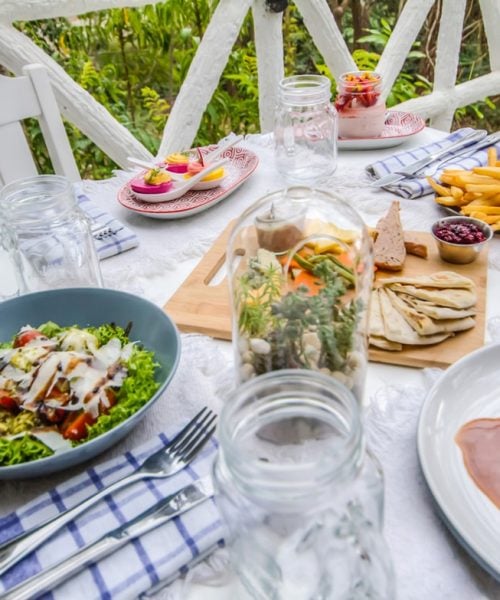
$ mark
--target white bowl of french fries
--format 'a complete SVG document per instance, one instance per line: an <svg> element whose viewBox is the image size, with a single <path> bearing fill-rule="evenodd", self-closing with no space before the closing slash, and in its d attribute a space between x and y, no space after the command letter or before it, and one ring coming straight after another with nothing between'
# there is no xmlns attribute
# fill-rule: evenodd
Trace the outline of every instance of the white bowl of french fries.
<svg viewBox="0 0 500 600"><path fill-rule="evenodd" d="M443 171L437 180L427 176L427 180L436 193L435 199L438 204L451 209L465 216L477 219L489 225L493 231L500 231L500 161L495 147L489 147L487 153L487 165L475 167L469 170L449 168Z"/></svg>

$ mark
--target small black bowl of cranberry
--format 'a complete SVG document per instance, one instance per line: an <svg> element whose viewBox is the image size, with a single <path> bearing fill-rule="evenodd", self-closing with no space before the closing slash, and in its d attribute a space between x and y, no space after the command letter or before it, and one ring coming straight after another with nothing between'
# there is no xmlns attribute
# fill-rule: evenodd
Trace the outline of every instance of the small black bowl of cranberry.
<svg viewBox="0 0 500 600"><path fill-rule="evenodd" d="M493 232L489 225L477 219L464 216L451 216L436 221L432 226L431 231L433 236L436 241L440 256L444 261L457 264L466 264L472 262L476 259L483 248L493 236Z"/></svg>

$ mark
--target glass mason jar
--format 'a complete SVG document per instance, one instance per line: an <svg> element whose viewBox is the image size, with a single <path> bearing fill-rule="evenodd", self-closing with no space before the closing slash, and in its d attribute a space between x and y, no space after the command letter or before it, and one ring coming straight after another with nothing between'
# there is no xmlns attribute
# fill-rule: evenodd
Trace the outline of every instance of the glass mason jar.
<svg viewBox="0 0 500 600"><path fill-rule="evenodd" d="M345 201L329 191L305 187L292 187L267 195L248 208L237 221L230 235L227 251L227 269L232 305L232 336L238 377L241 382L270 371L294 368L312 369L336 378L347 386L361 402L367 363L367 310L373 277L373 260L371 240L361 216Z"/></svg>
<svg viewBox="0 0 500 600"><path fill-rule="evenodd" d="M302 75L284 78L279 84L278 105L276 110L274 131L276 164L278 170L288 184L303 184L316 185L328 179L335 171L337 164L337 119L335 109L330 101L331 95L331 85L328 78L317 75Z"/></svg>
<svg viewBox="0 0 500 600"><path fill-rule="evenodd" d="M248 597L260 600L390 600L394 597L392 563L382 533L383 507L383 479L379 464L365 447L358 404L348 389L334 379L312 371L286 370L267 374L250 381L238 388L222 410L219 427L219 452L214 468L217 504L228 528L227 543L233 567ZM247 597L241 592L237 598Z"/></svg>
<svg viewBox="0 0 500 600"><path fill-rule="evenodd" d="M380 136L384 128L386 117L386 105L381 96L382 80L380 74L370 71L356 71L342 74L338 82L338 93L335 101L339 122L339 138L367 138Z"/></svg>
<svg viewBox="0 0 500 600"><path fill-rule="evenodd" d="M71 182L64 177L53 175L43 175L12 182L4 187L0 193L0 229L2 246L10 259L16 278L18 288L8 293L0 293L0 297L54 288L103 286L98 260L90 231L88 219L77 205Z"/></svg>

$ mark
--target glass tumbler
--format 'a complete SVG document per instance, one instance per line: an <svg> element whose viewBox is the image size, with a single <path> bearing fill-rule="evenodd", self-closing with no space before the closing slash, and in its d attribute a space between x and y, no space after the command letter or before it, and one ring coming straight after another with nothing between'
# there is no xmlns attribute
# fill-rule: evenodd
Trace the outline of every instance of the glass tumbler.
<svg viewBox="0 0 500 600"><path fill-rule="evenodd" d="M287 370L267 374L252 380L237 389L221 411L219 429L219 452L214 468L217 504L228 528L227 543L232 564L242 590L236 597L263 600L389 600L395 597L392 564L382 532L383 506L383 481L380 466L365 446L358 404L348 389L334 379L312 371Z"/></svg>
<svg viewBox="0 0 500 600"><path fill-rule="evenodd" d="M373 275L373 260L371 239L359 214L342 198L325 190L297 186L266 195L246 210L236 223L230 235L227 251L227 270L232 302L232 336L238 380L244 381L271 371L294 368L315 370L336 378L347 386L361 403L365 379L367 359L367 312Z"/></svg>
<svg viewBox="0 0 500 600"><path fill-rule="evenodd" d="M279 84L278 103L275 115L274 137L275 141L275 152L277 168L287 184L297 184L316 185L327 180L335 171L337 164L337 118L336 111L330 100L331 96L331 85L328 78L320 75L301 75L284 78Z"/></svg>
<svg viewBox="0 0 500 600"><path fill-rule="evenodd" d="M87 217L78 207L71 182L63 177L54 175L42 175L13 182L5 186L0 193L0 231L3 250L2 263L10 262L6 268L14 272L16 284L7 288L0 284L0 298L42 290L66 287L91 287L103 285L98 261Z"/></svg>

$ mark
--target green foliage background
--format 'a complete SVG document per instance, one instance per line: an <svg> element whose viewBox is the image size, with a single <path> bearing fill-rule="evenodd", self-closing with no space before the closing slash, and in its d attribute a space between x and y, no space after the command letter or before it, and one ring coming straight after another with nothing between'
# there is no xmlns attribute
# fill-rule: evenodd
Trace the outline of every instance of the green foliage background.
<svg viewBox="0 0 500 600"><path fill-rule="evenodd" d="M20 23L16 26L29 36L63 67L70 76L100 102L152 152L156 153L169 112L216 6L219 0L166 0L161 3L136 9L114 9L91 13L72 19L63 18ZM219 85L206 110L195 141L196 146L211 143L233 131L237 133L251 133L259 131L257 68L251 12L249 12L233 49ZM363 69L374 68L390 35L402 3L394 0L372 2L363 35L355 39L351 12L347 11L337 18L358 65ZM317 72L331 76L312 40L295 6L290 2L284 13L284 57L286 74ZM428 47L432 32L424 29L405 64L404 72L399 76L388 99L389 106L429 92L432 61ZM96 179L110 176L116 165L74 126L67 124L68 133L82 177ZM485 48L484 35L472 35L463 47L459 75L461 81L489 71ZM498 128L494 100L487 100L456 112L456 126L486 121L486 127ZM51 167L36 121L27 125L40 172L50 172Z"/></svg>

